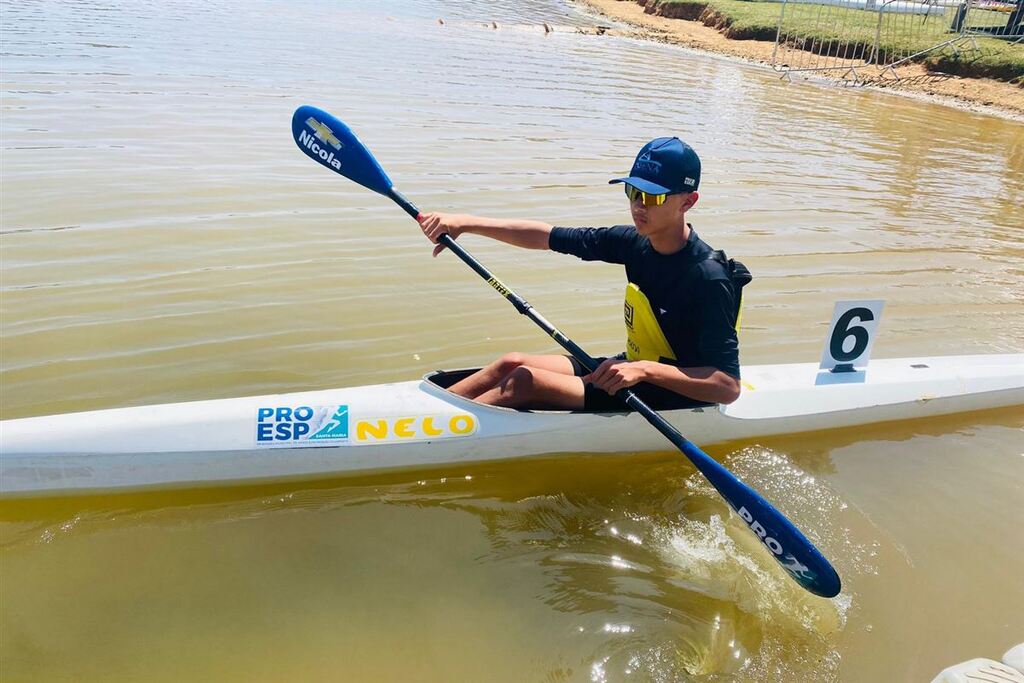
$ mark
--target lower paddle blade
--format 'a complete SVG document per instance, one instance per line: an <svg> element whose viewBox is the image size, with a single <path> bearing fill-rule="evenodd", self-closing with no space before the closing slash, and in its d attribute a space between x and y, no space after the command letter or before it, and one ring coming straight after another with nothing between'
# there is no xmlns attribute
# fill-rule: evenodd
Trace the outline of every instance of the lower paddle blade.
<svg viewBox="0 0 1024 683"><path fill-rule="evenodd" d="M312 106L304 105L295 111L292 121L293 137L300 150L319 164L371 190L387 196L393 184L375 158L344 123L327 112Z"/></svg>
<svg viewBox="0 0 1024 683"><path fill-rule="evenodd" d="M683 438L680 448L737 513L777 561L797 583L814 594L828 598L836 596L841 591L841 580L834 568L808 538L784 515L754 489L739 479L729 470L706 454L697 446Z"/></svg>

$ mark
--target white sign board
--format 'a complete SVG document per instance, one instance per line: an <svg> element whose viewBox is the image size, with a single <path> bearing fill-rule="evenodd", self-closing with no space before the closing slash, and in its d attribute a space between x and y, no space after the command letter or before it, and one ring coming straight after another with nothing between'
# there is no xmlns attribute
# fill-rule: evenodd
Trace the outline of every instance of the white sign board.
<svg viewBox="0 0 1024 683"><path fill-rule="evenodd" d="M867 367L884 304L884 300L862 300L858 301L837 301L823 351L820 368L834 372L849 372Z"/></svg>

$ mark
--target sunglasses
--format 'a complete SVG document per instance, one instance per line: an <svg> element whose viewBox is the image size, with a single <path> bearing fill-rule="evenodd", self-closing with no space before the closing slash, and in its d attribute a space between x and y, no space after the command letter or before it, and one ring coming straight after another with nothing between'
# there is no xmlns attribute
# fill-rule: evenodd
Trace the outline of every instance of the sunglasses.
<svg viewBox="0 0 1024 683"><path fill-rule="evenodd" d="M631 203L640 200L644 206L648 207L655 206L660 206L664 204L670 193L654 194L643 192L627 184L624 184L625 193Z"/></svg>

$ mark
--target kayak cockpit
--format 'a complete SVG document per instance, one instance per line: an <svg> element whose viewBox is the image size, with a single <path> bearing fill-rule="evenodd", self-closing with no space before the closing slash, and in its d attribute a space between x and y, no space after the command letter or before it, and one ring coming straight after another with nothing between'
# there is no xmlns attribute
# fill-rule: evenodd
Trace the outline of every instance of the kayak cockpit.
<svg viewBox="0 0 1024 683"><path fill-rule="evenodd" d="M479 368L469 368L449 371L445 370L438 370L428 374L423 378L427 381L443 389L447 389L459 381L468 377L479 370Z"/></svg>
<svg viewBox="0 0 1024 683"><path fill-rule="evenodd" d="M446 391L456 383L478 371L480 368L468 368L470 369L446 370L438 370L424 376L424 381ZM684 410L700 408L718 407L718 404L699 401L680 396L678 402L674 402L670 407L660 410ZM535 410L520 410L516 412L537 412L613 414L630 412L624 404L621 410L609 411L578 410L580 411L548 410L541 409ZM511 410L506 408L498 408L504 410ZM496 406L487 406L493 408Z"/></svg>

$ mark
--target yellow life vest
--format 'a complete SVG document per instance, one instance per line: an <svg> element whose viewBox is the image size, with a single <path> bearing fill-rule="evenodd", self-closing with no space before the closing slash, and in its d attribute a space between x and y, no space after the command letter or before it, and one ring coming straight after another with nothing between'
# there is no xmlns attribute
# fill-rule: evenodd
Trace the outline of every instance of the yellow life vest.
<svg viewBox="0 0 1024 683"><path fill-rule="evenodd" d="M624 320L627 334L626 355L628 361L649 360L660 362L664 360L675 361L677 359L659 324L648 299L636 284L628 283L625 294L624 309ZM733 281L736 292L736 312L735 329L738 333L740 328L742 308L742 289L751 279L748 270L738 262L728 261L731 275L737 268L741 271L734 277Z"/></svg>
<svg viewBox="0 0 1024 683"><path fill-rule="evenodd" d="M624 307L624 317L627 335L626 356L629 361L647 360L656 361L663 359L677 360L657 320L646 295L634 283L629 283L626 289Z"/></svg>

